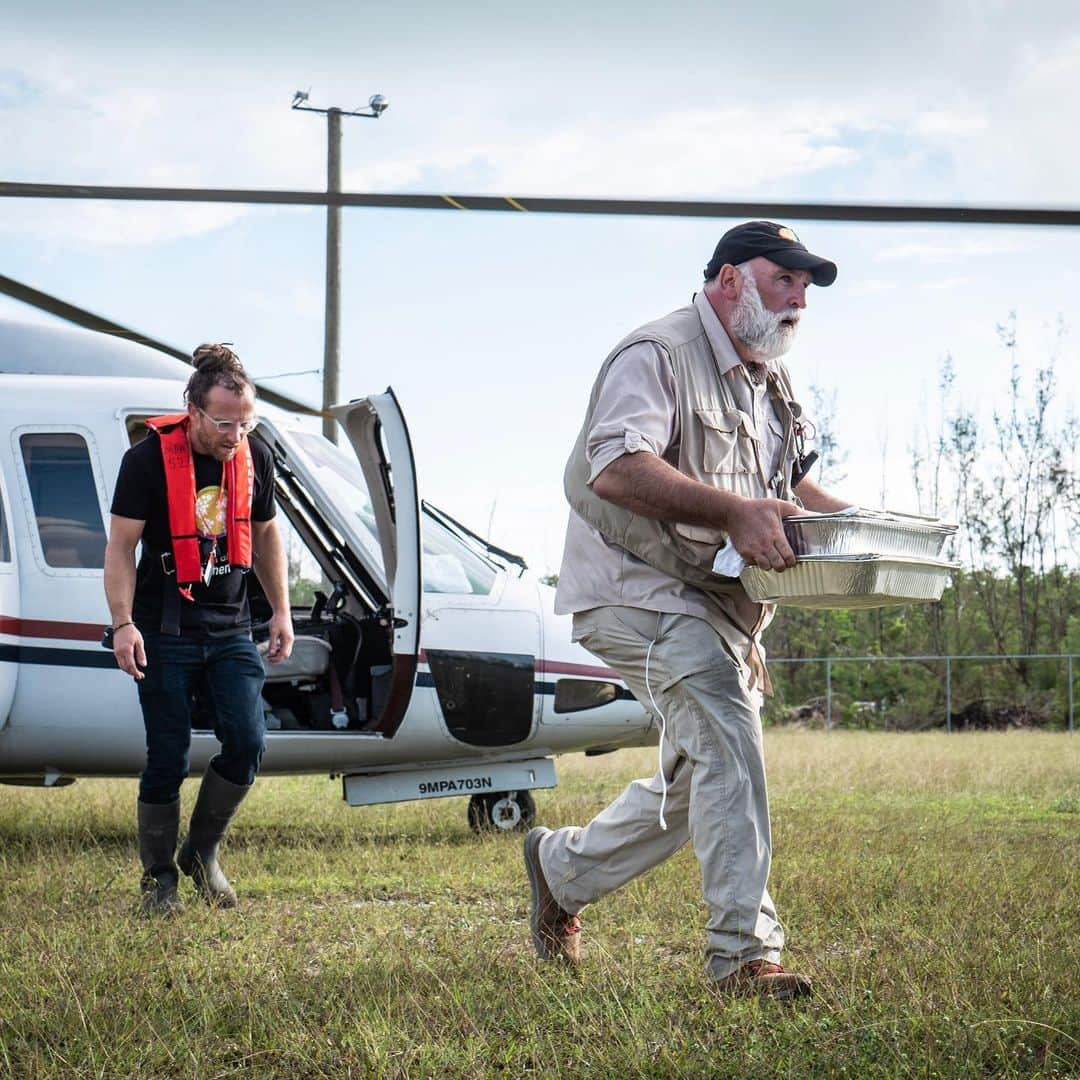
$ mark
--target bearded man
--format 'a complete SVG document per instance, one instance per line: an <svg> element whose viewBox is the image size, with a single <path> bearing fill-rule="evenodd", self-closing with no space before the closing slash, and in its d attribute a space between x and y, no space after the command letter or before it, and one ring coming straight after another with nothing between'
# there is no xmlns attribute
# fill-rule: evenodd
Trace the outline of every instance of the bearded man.
<svg viewBox="0 0 1080 1080"><path fill-rule="evenodd" d="M140 778L137 808L143 912L170 915L182 909L176 892L180 870L192 878L199 894L214 906L233 907L238 899L219 862L218 848L232 818L254 783L263 754L265 725L260 697L266 672L252 637L247 574L253 569L272 611L267 659L276 664L290 656L293 638L284 547L275 523L273 458L264 443L247 439L256 424L255 388L235 353L224 344L204 344L194 351L192 373L185 392L186 411L148 419L149 437L125 453L115 488L103 580L112 618L110 634L118 667L135 679L146 730L146 764ZM184 844L176 854L180 815L180 786L188 774L193 691L202 686L222 745L204 773Z"/></svg>
<svg viewBox="0 0 1080 1080"><path fill-rule="evenodd" d="M771 842L760 716L761 694L770 690L760 638L774 611L749 599L736 576L741 561L781 572L796 561L783 529L783 518L805 509L832 512L848 505L806 479L799 408L781 357L793 344L810 283L828 287L838 273L833 263L810 253L789 228L759 220L735 226L722 237L705 271L705 284L689 305L636 330L620 342L603 363L564 480L571 509L555 610L573 614L573 637L615 670L662 726L657 775L634 782L587 826L532 830L525 840L525 863L532 890L531 931L540 958L580 962L580 910L671 856L689 840L700 864L707 909L706 973L726 991L792 998L811 993L810 980L779 965L785 935L768 890Z"/></svg>

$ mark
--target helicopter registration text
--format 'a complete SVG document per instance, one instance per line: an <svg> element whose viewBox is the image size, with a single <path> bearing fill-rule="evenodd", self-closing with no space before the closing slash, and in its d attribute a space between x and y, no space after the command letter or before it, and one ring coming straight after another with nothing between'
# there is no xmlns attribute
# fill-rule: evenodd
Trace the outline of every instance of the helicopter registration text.
<svg viewBox="0 0 1080 1080"><path fill-rule="evenodd" d="M556 783L554 764L549 758L534 758L520 761L493 762L479 773L474 765L450 765L433 769L392 771L346 775L343 779L344 797L351 806L391 802L554 787Z"/></svg>
<svg viewBox="0 0 1080 1080"><path fill-rule="evenodd" d="M493 779L489 776L468 778L463 780L437 780L419 783L419 795L442 794L458 794L483 790L492 790L494 786Z"/></svg>

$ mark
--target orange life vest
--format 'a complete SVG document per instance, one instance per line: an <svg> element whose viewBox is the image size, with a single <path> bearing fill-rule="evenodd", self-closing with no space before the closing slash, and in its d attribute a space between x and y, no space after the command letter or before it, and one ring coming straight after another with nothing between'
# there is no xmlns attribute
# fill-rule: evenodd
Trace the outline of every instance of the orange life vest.
<svg viewBox="0 0 1080 1080"><path fill-rule="evenodd" d="M203 562L200 550L200 537L196 525L196 494L194 464L188 433L189 417L186 412L148 418L145 424L160 437L165 473L170 532L177 587L187 599L191 599L190 587L203 579ZM222 490L227 502L226 536L228 564L239 569L250 569L252 563L251 516L254 482L253 464L248 440L243 438L233 458L223 463Z"/></svg>

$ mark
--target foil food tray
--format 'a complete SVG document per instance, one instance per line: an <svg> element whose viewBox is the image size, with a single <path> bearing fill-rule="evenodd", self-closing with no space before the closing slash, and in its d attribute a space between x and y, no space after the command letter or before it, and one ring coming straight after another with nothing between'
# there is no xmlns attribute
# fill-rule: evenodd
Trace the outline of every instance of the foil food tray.
<svg viewBox="0 0 1080 1080"><path fill-rule="evenodd" d="M795 567L780 572L747 566L739 576L747 595L754 601L811 608L829 608L866 609L891 605L939 601L957 564L943 561L877 554L856 554L852 555L813 555L800 557Z"/></svg>
<svg viewBox="0 0 1080 1080"><path fill-rule="evenodd" d="M936 519L861 509L856 513L793 515L784 519L785 533L796 556L873 554L932 560L939 559L946 540L957 531L957 526L941 522Z"/></svg>

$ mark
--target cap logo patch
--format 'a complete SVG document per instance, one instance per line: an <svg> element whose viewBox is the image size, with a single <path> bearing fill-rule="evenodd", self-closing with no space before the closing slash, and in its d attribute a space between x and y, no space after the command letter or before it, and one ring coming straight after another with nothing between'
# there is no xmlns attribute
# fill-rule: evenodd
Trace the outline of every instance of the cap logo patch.
<svg viewBox="0 0 1080 1080"><path fill-rule="evenodd" d="M786 227L779 227L777 235L781 238L793 242L799 242L796 234L790 229L790 228Z"/></svg>

